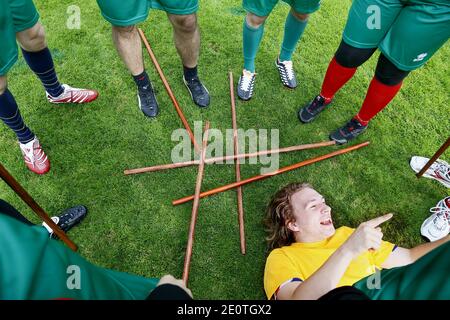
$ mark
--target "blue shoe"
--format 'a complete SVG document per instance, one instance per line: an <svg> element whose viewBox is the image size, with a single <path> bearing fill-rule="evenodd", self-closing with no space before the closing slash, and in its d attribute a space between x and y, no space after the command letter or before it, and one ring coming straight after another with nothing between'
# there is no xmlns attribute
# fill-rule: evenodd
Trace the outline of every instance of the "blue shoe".
<svg viewBox="0 0 450 320"><path fill-rule="evenodd" d="M197 106L201 108L205 108L209 106L210 102L210 97L209 93L207 89L201 82L198 77L195 77L191 79L186 79L183 75L183 81L188 90L190 94L192 99Z"/></svg>
<svg viewBox="0 0 450 320"><path fill-rule="evenodd" d="M87 212L87 207L80 205L64 210L61 215L52 217L51 219L65 232L69 231L73 227L81 222L82 219L86 216ZM47 230L52 238L56 238L56 235L54 235L53 231L44 221L42 224Z"/></svg>
<svg viewBox="0 0 450 320"><path fill-rule="evenodd" d="M353 118L348 123L331 134L330 135L330 140L334 140L338 145L344 144L360 135L362 133L367 129L368 125L363 125L357 120Z"/></svg>

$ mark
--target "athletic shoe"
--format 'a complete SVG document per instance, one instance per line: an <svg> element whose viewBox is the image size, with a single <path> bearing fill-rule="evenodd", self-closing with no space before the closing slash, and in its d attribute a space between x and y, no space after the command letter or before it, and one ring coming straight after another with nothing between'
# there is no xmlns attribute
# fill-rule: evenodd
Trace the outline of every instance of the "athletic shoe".
<svg viewBox="0 0 450 320"><path fill-rule="evenodd" d="M94 90L85 89L73 88L66 84L61 84L64 90L62 94L57 97L53 97L46 91L47 98L49 102L57 104L66 103L75 103L79 104L84 103L88 103L94 101L98 96L98 92Z"/></svg>
<svg viewBox="0 0 450 320"><path fill-rule="evenodd" d="M246 101L250 100L252 98L256 74L244 69L241 76L240 77L238 82L237 93L238 97L243 100Z"/></svg>
<svg viewBox="0 0 450 320"><path fill-rule="evenodd" d="M279 57L275 62L275 64L278 70L280 77L281 81L283 85L291 89L293 89L297 87L297 81L293 67L293 65L292 61L279 61Z"/></svg>
<svg viewBox="0 0 450 320"><path fill-rule="evenodd" d="M445 187L450 188L450 165L446 162L442 160L438 159L426 170L423 176L436 180L443 184ZM423 157L417 156L413 156L410 161L410 165L413 170L417 173L421 170L430 159Z"/></svg>
<svg viewBox="0 0 450 320"><path fill-rule="evenodd" d="M41 146L37 137L36 136L33 140L27 143L23 144L19 142L20 149L23 155L25 163L30 170L37 174L44 174L48 172L50 168L50 163L48 158Z"/></svg>
<svg viewBox="0 0 450 320"><path fill-rule="evenodd" d="M306 123L312 122L319 114L321 112L332 102L332 100L328 100L322 96L318 95L310 102L298 111L298 117L301 122Z"/></svg>
<svg viewBox="0 0 450 320"><path fill-rule="evenodd" d="M137 93L139 110L140 109L144 114L144 115L150 118L155 118L159 113L159 108L154 91L151 82L150 85L144 86L146 87L139 88Z"/></svg>
<svg viewBox="0 0 450 320"><path fill-rule="evenodd" d="M73 227L81 222L81 220L85 217L87 213L87 207L80 205L79 206L73 207L65 210L61 215L50 218L65 232L69 231ZM56 235L54 235L53 231L44 221L42 224L47 230L52 238L56 238Z"/></svg>
<svg viewBox="0 0 450 320"><path fill-rule="evenodd" d="M431 241L435 241L441 239L449 234L450 230L450 195L438 202L436 206L431 208L429 212L434 213L424 221L421 227L421 234L425 237Z"/></svg>
<svg viewBox="0 0 450 320"><path fill-rule="evenodd" d="M334 140L339 145L347 143L348 141L353 139L365 131L368 126L368 125L364 126L357 120L353 118L348 123L331 134L330 135L330 140Z"/></svg>
<svg viewBox="0 0 450 320"><path fill-rule="evenodd" d="M205 108L209 106L210 102L210 98L209 93L207 89L201 82L198 77L195 77L191 79L186 80L183 74L183 81L189 92L194 103L201 108Z"/></svg>

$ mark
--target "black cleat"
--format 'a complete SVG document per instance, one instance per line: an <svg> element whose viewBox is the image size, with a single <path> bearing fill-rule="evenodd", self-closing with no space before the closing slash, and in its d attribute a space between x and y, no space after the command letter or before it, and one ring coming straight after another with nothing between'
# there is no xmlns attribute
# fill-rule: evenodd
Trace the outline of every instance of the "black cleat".
<svg viewBox="0 0 450 320"><path fill-rule="evenodd" d="M301 122L306 123L312 122L319 114L321 112L331 103L331 100L327 102L327 99L321 96L321 95L317 95L313 100L298 111L298 117Z"/></svg>
<svg viewBox="0 0 450 320"><path fill-rule="evenodd" d="M278 70L282 84L287 87L291 89L295 89L297 86L297 81L295 73L293 67L292 61L281 61L280 62L278 58L276 59L275 64Z"/></svg>
<svg viewBox="0 0 450 320"><path fill-rule="evenodd" d="M209 106L210 102L210 98L209 93L207 89L201 82L198 77L186 80L184 76L183 77L183 81L187 88L191 96L191 97L195 104L201 108L205 108Z"/></svg>
<svg viewBox="0 0 450 320"><path fill-rule="evenodd" d="M240 76L237 87L237 94L240 99L246 101L250 100L252 98L256 74L244 69L241 76Z"/></svg>
<svg viewBox="0 0 450 320"><path fill-rule="evenodd" d="M80 205L67 209L60 214L62 215L52 217L51 219L65 232L69 231L73 227L81 222L82 219L87 215L87 209L84 205ZM43 225L49 232L52 238L56 238L56 236L51 228L44 222Z"/></svg>
<svg viewBox="0 0 450 320"><path fill-rule="evenodd" d="M368 126L369 125L363 125L357 120L353 118L348 122L348 123L331 134L330 135L330 140L334 140L339 145L347 143L348 141L353 139L365 131Z"/></svg>
<svg viewBox="0 0 450 320"><path fill-rule="evenodd" d="M144 114L146 116L150 118L155 118L159 113L159 108L153 88L151 84L144 87L138 89L138 105L140 109Z"/></svg>

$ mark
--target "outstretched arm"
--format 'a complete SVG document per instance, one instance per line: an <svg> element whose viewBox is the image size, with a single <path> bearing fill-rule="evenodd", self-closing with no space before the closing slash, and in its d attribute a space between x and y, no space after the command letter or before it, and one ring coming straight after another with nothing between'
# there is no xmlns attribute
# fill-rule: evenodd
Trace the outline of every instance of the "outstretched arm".
<svg viewBox="0 0 450 320"><path fill-rule="evenodd" d="M357 257L362 253L370 249L377 250L381 244L383 235L378 225L390 219L393 214L388 214L363 223L362 223L339 249L335 251L323 265L307 279L303 282L295 282L289 283L280 288L277 294L277 299L282 300L310 300L317 299L333 289L335 289L353 259Z"/></svg>
<svg viewBox="0 0 450 320"><path fill-rule="evenodd" d="M413 248L409 249L399 247L391 253L387 260L382 264L382 267L388 269L396 267L404 266L412 263L416 261L434 249L445 243L450 240L450 234L444 238L437 241L427 243L419 245Z"/></svg>

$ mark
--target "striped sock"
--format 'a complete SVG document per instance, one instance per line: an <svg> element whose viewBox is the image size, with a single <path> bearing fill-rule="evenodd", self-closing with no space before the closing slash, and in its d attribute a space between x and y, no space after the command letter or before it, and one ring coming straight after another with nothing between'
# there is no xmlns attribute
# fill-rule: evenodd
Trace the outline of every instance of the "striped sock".
<svg viewBox="0 0 450 320"><path fill-rule="evenodd" d="M31 69L40 79L47 93L53 97L57 97L65 91L59 82L55 71L52 57L50 52L48 48L42 50L37 52L29 52L23 49L22 51L24 58Z"/></svg>
<svg viewBox="0 0 450 320"><path fill-rule="evenodd" d="M23 144L29 142L34 139L35 135L24 123L19 110L16 102L13 96L7 88L4 93L0 95L0 119L10 128L15 132L17 136L19 141Z"/></svg>

